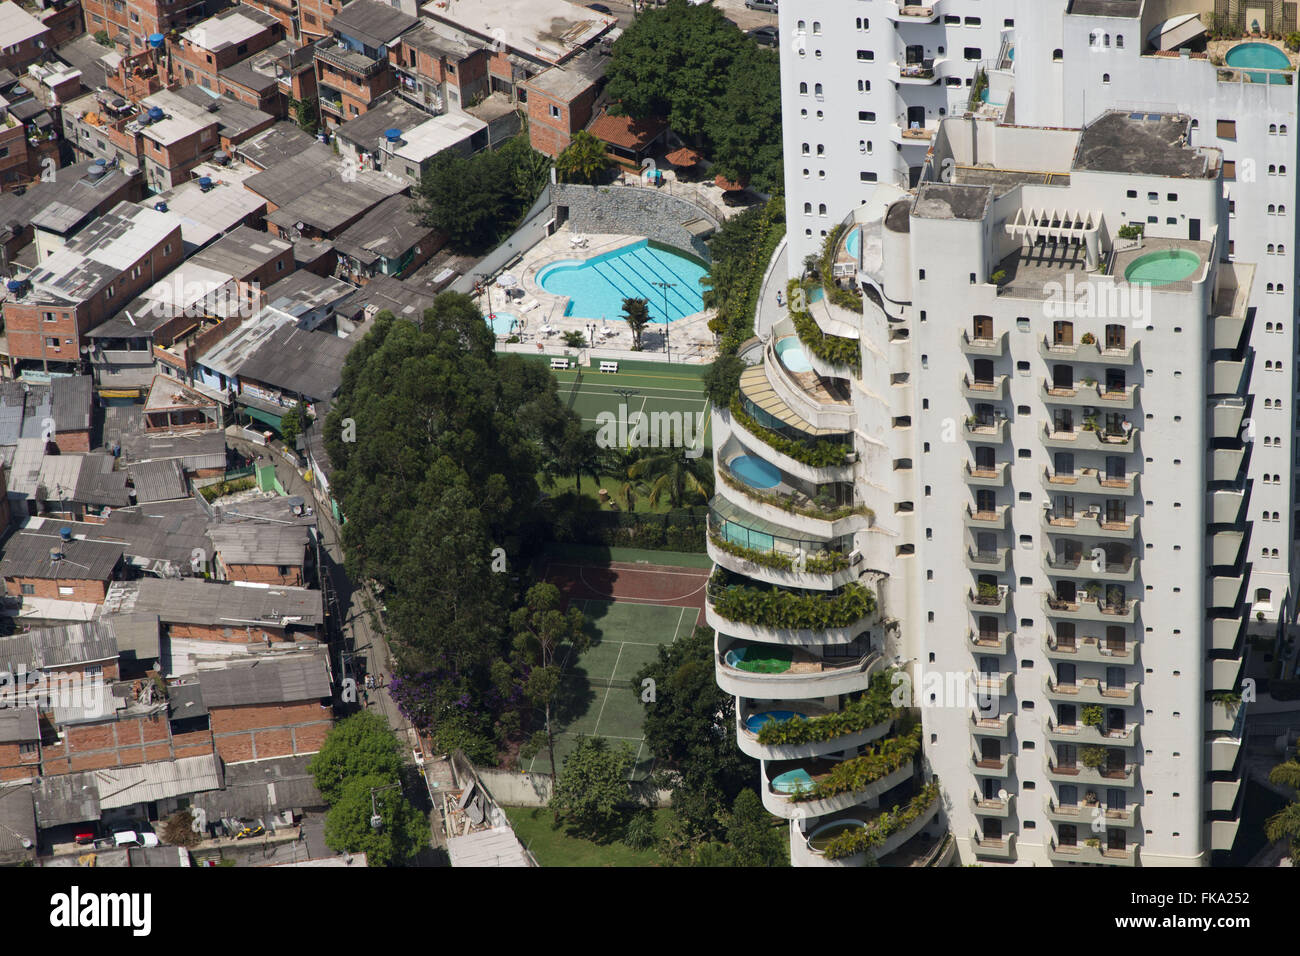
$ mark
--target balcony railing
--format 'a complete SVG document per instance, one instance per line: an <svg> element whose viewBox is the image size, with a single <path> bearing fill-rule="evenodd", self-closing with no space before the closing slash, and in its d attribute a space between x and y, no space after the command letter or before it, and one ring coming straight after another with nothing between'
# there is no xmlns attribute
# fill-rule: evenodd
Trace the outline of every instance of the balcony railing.
<svg viewBox="0 0 1300 956"><path fill-rule="evenodd" d="M1049 634L1044 637L1044 648L1047 658L1071 662L1100 663L1118 666L1132 666L1136 661L1138 644L1134 641L1126 641L1118 647L1112 647L1109 642L1096 636L1079 636L1069 643L1062 643L1054 636Z"/></svg>
<svg viewBox="0 0 1300 956"><path fill-rule="evenodd" d="M982 468L968 460L963 467L964 480L968 485L983 487L1003 487L1006 483L1007 462L996 463L992 468Z"/></svg>
<svg viewBox="0 0 1300 956"><path fill-rule="evenodd" d="M1088 494L1132 496L1136 490L1135 481L1137 473L1113 474L1094 468L1081 468L1071 473L1059 473L1045 468L1043 475L1043 486L1050 491L1068 491L1075 494Z"/></svg>
<svg viewBox="0 0 1300 956"><path fill-rule="evenodd" d="M1081 678L1072 683L1061 683L1049 674L1044 678L1046 693L1049 699L1073 703L1094 704L1105 706L1133 706L1136 700L1137 683L1127 684L1121 687L1103 686L1098 678Z"/></svg>

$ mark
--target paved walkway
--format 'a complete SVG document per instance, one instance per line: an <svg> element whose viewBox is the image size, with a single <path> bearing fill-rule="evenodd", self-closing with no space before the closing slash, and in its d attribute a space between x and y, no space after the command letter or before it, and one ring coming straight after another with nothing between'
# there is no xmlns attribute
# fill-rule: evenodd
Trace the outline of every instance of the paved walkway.
<svg viewBox="0 0 1300 956"><path fill-rule="evenodd" d="M788 242L783 239L772 267L764 278L760 294L755 323L755 334L761 338L769 335L773 327L788 315L787 306L777 304L777 293L780 292L783 301L788 280L787 267Z"/></svg>

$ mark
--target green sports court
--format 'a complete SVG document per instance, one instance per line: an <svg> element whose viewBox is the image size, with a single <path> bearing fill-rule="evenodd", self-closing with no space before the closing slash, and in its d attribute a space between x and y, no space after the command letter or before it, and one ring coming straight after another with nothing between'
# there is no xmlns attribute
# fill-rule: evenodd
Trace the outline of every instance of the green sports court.
<svg viewBox="0 0 1300 956"><path fill-rule="evenodd" d="M591 367L553 373L558 380L560 394L574 411L578 412L587 428L598 428L598 414L608 412L618 418L620 405L626 405L629 420L637 411L652 414L657 412L680 413L683 421L690 415L692 434L702 412L705 448L709 447L709 406L703 390L703 376L709 366L619 360L618 373L599 372L599 358L594 358Z"/></svg>
<svg viewBox="0 0 1300 956"><path fill-rule="evenodd" d="M593 644L577 657L567 652L563 661L564 672L556 698L556 756L560 764L576 747L579 735L605 737L613 748L623 741L631 745L638 756L632 779L645 779L653 768L653 758L645 744L642 729L645 706L641 701L639 687L634 690L633 678L641 668L657 659L657 648L693 630L700 608L659 604L644 604L591 599L577 599L571 602L587 616L587 626ZM540 773L550 773L550 758L544 748L524 769Z"/></svg>

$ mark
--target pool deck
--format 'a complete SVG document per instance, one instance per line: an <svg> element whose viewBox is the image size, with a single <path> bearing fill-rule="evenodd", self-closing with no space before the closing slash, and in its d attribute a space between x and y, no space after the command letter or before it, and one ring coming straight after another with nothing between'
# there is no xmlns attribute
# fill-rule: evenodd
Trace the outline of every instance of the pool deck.
<svg viewBox="0 0 1300 956"><path fill-rule="evenodd" d="M570 241L574 234L566 225L528 250L510 271L517 279L524 296L508 297L505 290L494 284L479 300L483 312L507 312L522 319L521 343L535 343L542 351L562 346L564 333L570 331L586 333L588 326L594 324L613 333L599 337L590 352L592 360L599 360L605 351L625 353L632 349L632 334L620 314L602 317L564 316L569 297L548 293L537 283L537 276L546 266L559 261L582 261L643 240L643 236L600 234L584 234L585 246L576 246ZM707 310L673 321L667 334L675 361L712 362L716 355L715 337L707 327L714 311ZM647 360L666 359L664 326L651 323L642 334L642 350L635 358ZM497 340L503 344L507 337L502 335Z"/></svg>

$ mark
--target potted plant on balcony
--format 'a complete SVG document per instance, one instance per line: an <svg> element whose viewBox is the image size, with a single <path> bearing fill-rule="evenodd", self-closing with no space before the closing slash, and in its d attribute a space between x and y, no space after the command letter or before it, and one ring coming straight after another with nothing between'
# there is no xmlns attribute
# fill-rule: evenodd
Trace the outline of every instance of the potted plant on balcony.
<svg viewBox="0 0 1300 956"><path fill-rule="evenodd" d="M1081 718L1083 725L1100 729L1103 725L1104 713L1103 708L1099 705L1087 705L1082 710Z"/></svg>
<svg viewBox="0 0 1300 956"><path fill-rule="evenodd" d="M1080 753L1081 761L1085 767L1096 770L1100 770L1107 764L1107 752L1106 748L1098 746L1083 747Z"/></svg>
<svg viewBox="0 0 1300 956"><path fill-rule="evenodd" d="M995 584L986 582L982 582L977 585L977 599L979 603L986 604L997 604L999 597L999 587Z"/></svg>
<svg viewBox="0 0 1300 956"><path fill-rule="evenodd" d="M1086 345L1095 345L1096 341L1095 334L1088 332L1081 337L1081 344Z"/></svg>
<svg viewBox="0 0 1300 956"><path fill-rule="evenodd" d="M1095 415L1086 415L1083 422L1082 429L1085 431L1097 432L1099 430L1099 426L1097 418Z"/></svg>
<svg viewBox="0 0 1300 956"><path fill-rule="evenodd" d="M1090 848L1096 849L1100 849L1100 842L1099 838L1088 838L1085 842L1086 846Z"/></svg>
<svg viewBox="0 0 1300 956"><path fill-rule="evenodd" d="M1089 601L1098 601L1102 593L1102 588L1100 584L1096 582L1090 582L1085 587L1085 592Z"/></svg>
<svg viewBox="0 0 1300 956"><path fill-rule="evenodd" d="M1113 586L1107 589L1106 600L1107 606L1114 609L1118 612L1124 610L1124 594L1122 589L1118 587Z"/></svg>

